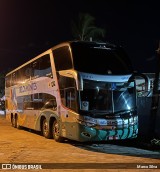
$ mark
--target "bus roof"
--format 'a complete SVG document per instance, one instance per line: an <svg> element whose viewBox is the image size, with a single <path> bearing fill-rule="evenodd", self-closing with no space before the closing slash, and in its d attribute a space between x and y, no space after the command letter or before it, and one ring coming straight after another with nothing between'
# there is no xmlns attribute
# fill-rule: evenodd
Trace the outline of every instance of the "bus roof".
<svg viewBox="0 0 160 172"><path fill-rule="evenodd" d="M118 49L122 47L106 42L101 42L91 41L93 42L89 41L65 41L67 42L60 43L52 47L44 52L40 54L23 64L6 74L6 76L9 75L14 72L18 70L24 66L28 64L42 56L46 54L50 53L55 49L62 47L66 45L67 47L67 45L71 47L84 47L88 48L87 47L106 49Z"/></svg>

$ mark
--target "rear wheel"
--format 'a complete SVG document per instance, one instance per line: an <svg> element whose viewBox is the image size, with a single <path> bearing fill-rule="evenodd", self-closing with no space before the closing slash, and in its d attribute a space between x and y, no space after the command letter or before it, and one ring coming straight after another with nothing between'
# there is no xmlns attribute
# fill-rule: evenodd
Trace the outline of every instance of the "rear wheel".
<svg viewBox="0 0 160 172"><path fill-rule="evenodd" d="M51 139L52 134L51 136L51 131L49 127L49 125L46 119L44 119L42 125L42 133L44 137L49 139L50 137Z"/></svg>
<svg viewBox="0 0 160 172"><path fill-rule="evenodd" d="M17 129L21 129L21 126L20 126L18 121L18 117L16 117L16 127Z"/></svg>
<svg viewBox="0 0 160 172"><path fill-rule="evenodd" d="M16 116L13 116L11 119L11 121L12 127L16 128L17 127L17 123Z"/></svg>
<svg viewBox="0 0 160 172"><path fill-rule="evenodd" d="M53 123L52 129L53 135L54 140L58 142L63 142L64 140L64 138L60 136L60 128L59 124L57 120L56 119Z"/></svg>

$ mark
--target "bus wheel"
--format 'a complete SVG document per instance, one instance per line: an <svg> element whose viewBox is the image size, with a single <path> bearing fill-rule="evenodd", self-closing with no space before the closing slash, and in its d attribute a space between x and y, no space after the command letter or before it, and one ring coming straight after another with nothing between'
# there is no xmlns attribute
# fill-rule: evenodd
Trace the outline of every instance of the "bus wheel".
<svg viewBox="0 0 160 172"><path fill-rule="evenodd" d="M60 129L59 124L56 119L53 123L53 130L52 128L53 133L53 137L55 141L59 142L63 142L64 140L64 138L60 136L60 134L59 127Z"/></svg>
<svg viewBox="0 0 160 172"><path fill-rule="evenodd" d="M16 119L16 127L17 129L21 129L21 125L20 127L18 120L18 116Z"/></svg>
<svg viewBox="0 0 160 172"><path fill-rule="evenodd" d="M11 119L11 121L12 127L16 128L17 126L16 117L14 115Z"/></svg>
<svg viewBox="0 0 160 172"><path fill-rule="evenodd" d="M49 139L50 137L51 139L51 131L50 131L48 123L46 119L44 119L42 125L42 133L44 137Z"/></svg>

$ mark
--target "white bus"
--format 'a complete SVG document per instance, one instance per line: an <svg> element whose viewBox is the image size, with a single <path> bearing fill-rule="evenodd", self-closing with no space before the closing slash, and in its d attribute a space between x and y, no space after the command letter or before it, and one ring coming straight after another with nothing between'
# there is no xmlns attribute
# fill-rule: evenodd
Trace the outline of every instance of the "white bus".
<svg viewBox="0 0 160 172"><path fill-rule="evenodd" d="M17 68L6 75L5 93L6 99L6 118L11 121L12 126L16 128L24 127L39 131L41 131L44 137L49 138L54 138L56 141L61 142L66 138L82 142L91 141L112 140L132 138L136 138L138 131L138 121L136 101L136 95L135 82L132 76L132 68L129 59L122 48L108 43L71 41L59 44L22 65Z"/></svg>

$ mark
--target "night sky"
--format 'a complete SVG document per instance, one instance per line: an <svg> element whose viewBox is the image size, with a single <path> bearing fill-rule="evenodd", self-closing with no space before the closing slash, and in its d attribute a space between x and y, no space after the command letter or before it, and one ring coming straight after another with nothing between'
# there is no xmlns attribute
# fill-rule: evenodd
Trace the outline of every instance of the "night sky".
<svg viewBox="0 0 160 172"><path fill-rule="evenodd" d="M158 46L160 38L160 2L156 0L149 1L141 0L70 0L6 0L0 0L0 72L9 70L7 69L12 69L20 65L53 46L59 43L69 40L73 40L71 29L71 21L77 19L79 12L88 13L94 17L96 26L99 27L104 28L106 31L105 41L120 45L126 50L133 63L134 69L140 72L154 72L156 59L156 50Z"/></svg>

